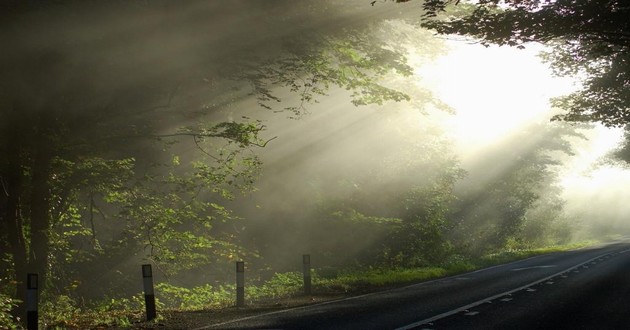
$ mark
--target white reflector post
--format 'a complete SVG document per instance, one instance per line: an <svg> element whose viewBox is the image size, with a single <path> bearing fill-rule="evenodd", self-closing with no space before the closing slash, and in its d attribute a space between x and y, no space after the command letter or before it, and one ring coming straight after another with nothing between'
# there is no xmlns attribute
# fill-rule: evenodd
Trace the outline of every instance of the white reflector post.
<svg viewBox="0 0 630 330"><path fill-rule="evenodd" d="M144 290L145 301L146 311L146 316L147 322L156 318L156 312L155 297L154 293L153 284L152 268L150 264L143 264L142 267L143 282Z"/></svg>
<svg viewBox="0 0 630 330"><path fill-rule="evenodd" d="M236 262L236 278L237 292L236 306L238 307L242 307L245 305L244 298L244 285L245 283L244 278L245 266L243 261L240 261Z"/></svg>
<svg viewBox="0 0 630 330"><path fill-rule="evenodd" d="M27 297L26 308L27 316L26 320L27 324L27 330L38 330L38 273L27 273Z"/></svg>

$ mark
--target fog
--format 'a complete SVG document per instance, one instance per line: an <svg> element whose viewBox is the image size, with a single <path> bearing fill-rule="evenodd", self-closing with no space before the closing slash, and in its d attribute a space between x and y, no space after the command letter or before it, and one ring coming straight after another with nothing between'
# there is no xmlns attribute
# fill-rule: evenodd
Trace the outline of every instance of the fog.
<svg viewBox="0 0 630 330"><path fill-rule="evenodd" d="M549 98L573 91L580 82L570 79L553 77L537 54L542 48L535 45L525 50L483 47L465 42L448 40L441 45L447 50L442 56L421 58L410 46L415 74L407 80L421 87L411 98L424 106L392 103L383 106L356 108L347 106L345 92L331 93L320 104L309 106L310 113L296 121L275 117L265 119L269 131L279 138L260 152L265 166L256 192L248 198L249 205L236 207L247 221L242 228L244 237L265 242L258 246L262 255L273 256L267 262L290 269L297 251L309 252L330 244L350 256L373 244L370 240L348 241L347 232L325 234L325 240L317 236L317 210L327 198L348 196L364 188L365 181L378 181L377 191L394 194L390 189L409 179L401 171L400 164L415 161L422 164L413 175L429 175L441 166L431 167L430 163L443 164L446 158L466 173L454 185L455 193L464 206L454 215L462 228L454 231L466 235L475 230L492 231L501 226L501 215L496 214L499 202L485 190L533 162L542 162L548 169L535 193L540 200L532 205L527 214L533 221L553 221L540 214L541 203L550 203L563 209L556 220L572 228L569 240L606 238L625 229L623 218L627 213L622 206L623 196L616 192L625 186L617 180L627 172L617 166L614 174L602 179L601 167L620 140L620 130L592 126L551 123L550 118L558 112L549 106ZM434 96L447 105L440 110L428 105ZM487 217L486 221L474 222L470 218Z"/></svg>
<svg viewBox="0 0 630 330"><path fill-rule="evenodd" d="M119 1L115 2L63 1L33 7L8 4L0 26L0 38L8 50L0 55L3 78L0 88L3 141L0 151L8 156L2 168L15 164L26 172L36 168L30 163L42 149L51 151L51 215L70 199L72 214L49 225L56 234L81 225L88 231L53 248L87 258L72 261L67 273L94 272L103 286L132 286L132 265L149 260L164 267L161 277L179 285L228 281L234 260L246 260L252 269L270 272L296 270L301 253L309 253L320 267L380 266L411 267L438 264L458 255L476 256L503 249L532 247L627 234L626 185L630 179L624 163L610 161L622 133L606 128L549 121L559 110L551 108L549 98L572 92L580 81L554 77L537 55L543 46L531 45L524 50L482 46L466 40L444 39L418 27L419 3L348 1L277 1ZM206 220L210 222L195 239L215 254L205 259L191 252L196 244L175 244L177 235L152 236L154 227L192 234ZM220 123L254 123L255 143L240 141L212 125ZM87 165L87 179L78 179L62 166L79 167L92 159L111 160L102 172ZM174 246L166 257L152 254L158 238ZM132 159L132 175L113 161ZM197 202L206 203L202 212L190 211ZM178 271L195 269L198 261L203 275ZM43 148L35 136L43 136L50 147ZM151 216L167 213L160 225ZM183 263L171 271L167 263ZM149 186L155 194L140 195ZM90 268L101 257L104 265ZM140 207L129 201L138 196ZM54 267L63 268L62 256Z"/></svg>

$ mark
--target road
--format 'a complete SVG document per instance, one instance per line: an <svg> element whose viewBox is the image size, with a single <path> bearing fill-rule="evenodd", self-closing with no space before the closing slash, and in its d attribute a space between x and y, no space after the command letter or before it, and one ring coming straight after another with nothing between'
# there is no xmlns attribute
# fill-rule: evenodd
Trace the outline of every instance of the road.
<svg viewBox="0 0 630 330"><path fill-rule="evenodd" d="M630 329L630 242L617 242L591 248L540 256L460 275L381 292L249 317L199 329L420 329Z"/></svg>

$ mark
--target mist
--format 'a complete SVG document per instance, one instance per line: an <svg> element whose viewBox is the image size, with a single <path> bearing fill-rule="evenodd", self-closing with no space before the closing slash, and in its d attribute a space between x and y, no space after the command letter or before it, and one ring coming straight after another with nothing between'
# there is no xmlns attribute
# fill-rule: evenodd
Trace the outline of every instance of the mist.
<svg viewBox="0 0 630 330"><path fill-rule="evenodd" d="M2 127L2 182L5 193L0 200L3 266L11 270L0 274L6 280L31 267L48 273L56 291L75 297L123 296L135 285L136 265L146 261L158 266L157 279L177 286L222 285L232 280L232 262L244 259L261 280L283 271L295 271L301 254L311 254L316 266L331 272L364 267L424 267L511 249L527 249L627 233L624 185L629 178L623 164L604 161L621 140L617 131L594 126L549 121L557 112L548 99L571 92L580 81L556 78L537 55L543 46L533 45L523 50L500 47L484 47L465 40L445 39L419 27L420 3L345 1L144 1L64 1L30 6L14 2L1 5L0 40L6 46L0 56L0 119ZM34 232L37 224L44 233L40 250L29 248L9 232ZM81 280L94 277L100 289L90 293ZM24 230L10 226L21 221L28 224Z"/></svg>

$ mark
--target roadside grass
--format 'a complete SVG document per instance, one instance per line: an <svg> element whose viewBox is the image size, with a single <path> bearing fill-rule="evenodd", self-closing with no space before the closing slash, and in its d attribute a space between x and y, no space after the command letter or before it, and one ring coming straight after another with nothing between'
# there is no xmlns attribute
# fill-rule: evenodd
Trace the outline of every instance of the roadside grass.
<svg viewBox="0 0 630 330"><path fill-rule="evenodd" d="M582 241L584 242L573 243L565 245L557 245L546 247L527 249L513 249L490 254L481 257L476 262L480 268L507 263L513 261L520 260L540 255L552 253L572 250L594 245L598 241Z"/></svg>
<svg viewBox="0 0 630 330"><path fill-rule="evenodd" d="M462 272L464 268L460 267L456 269L436 266L434 267L424 267L408 269L377 269L350 271L339 275L333 278L316 278L314 285L316 291L331 293L339 292L348 293L359 293L377 290L384 288L425 281L443 277ZM473 269L469 266L464 269Z"/></svg>
<svg viewBox="0 0 630 330"><path fill-rule="evenodd" d="M593 245L595 241L587 241L578 243L530 249L514 249L486 255L473 260L460 256L454 256L440 265L426 267L389 269L383 268L353 269L331 271L314 269L312 275L312 290L315 295L339 296L360 294L432 280L545 254L571 250ZM164 317L158 313L158 319L152 322L143 322L143 296L139 294L131 298L113 299L108 298L89 307L79 308L68 296L58 296L54 301L44 305L41 313L40 322L46 329L121 328L140 328L164 321ZM205 285L191 288L178 287L167 283L160 283L155 286L158 310L168 315L186 312L211 311L217 312L234 306L236 287L232 284L220 286ZM302 272L287 272L274 274L270 279L257 283L253 280L246 284L246 303L251 306L264 302L303 296L302 279Z"/></svg>
<svg viewBox="0 0 630 330"><path fill-rule="evenodd" d="M592 241L582 241L584 242L529 249L514 249L490 254L474 259L467 259L461 256L455 256L441 265L437 266L414 268L356 270L343 272L336 276L329 278L317 278L314 285L322 292L335 292L358 293L369 291L379 290L383 288L421 282L459 274L497 265L545 254L572 250L593 245L598 242Z"/></svg>

